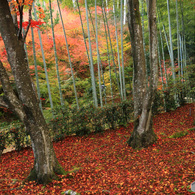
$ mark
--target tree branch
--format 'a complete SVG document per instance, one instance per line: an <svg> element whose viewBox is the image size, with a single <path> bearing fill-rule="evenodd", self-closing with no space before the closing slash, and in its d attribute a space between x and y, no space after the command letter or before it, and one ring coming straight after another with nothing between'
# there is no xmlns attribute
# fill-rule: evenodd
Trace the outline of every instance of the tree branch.
<svg viewBox="0 0 195 195"><path fill-rule="evenodd" d="M0 106L7 108L9 107L4 100L4 99L1 95L0 100Z"/></svg>
<svg viewBox="0 0 195 195"><path fill-rule="evenodd" d="M0 103L4 104L7 107L11 109L16 112L16 113L20 118L23 122L26 116L24 111L22 102L20 101L14 92L9 80L9 78L3 65L0 59L0 79L3 89L5 96L2 97L4 98L0 98Z"/></svg>
<svg viewBox="0 0 195 195"><path fill-rule="evenodd" d="M8 0L10 8L11 13L12 11L13 11L15 12L10 14L12 15L14 26L15 24L15 28L18 33L19 30L17 20L16 8L12 1L13 0Z"/></svg>
<svg viewBox="0 0 195 195"><path fill-rule="evenodd" d="M25 40L30 27L31 23L32 15L31 16L32 6L30 6L29 9L29 20L28 25L26 31L23 36L24 42Z"/></svg>
<svg viewBox="0 0 195 195"><path fill-rule="evenodd" d="M18 33L18 38L19 40L22 39L22 29L23 15L23 4L22 6L18 5L19 9L20 17L20 25Z"/></svg>

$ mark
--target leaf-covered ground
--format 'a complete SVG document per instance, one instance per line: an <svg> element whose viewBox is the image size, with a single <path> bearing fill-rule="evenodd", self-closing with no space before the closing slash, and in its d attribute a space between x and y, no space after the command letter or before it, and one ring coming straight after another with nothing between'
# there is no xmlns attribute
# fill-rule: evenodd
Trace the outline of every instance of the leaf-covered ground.
<svg viewBox="0 0 195 195"><path fill-rule="evenodd" d="M126 143L133 128L132 122L126 127L122 127L116 130L108 130L101 134L90 135L87 137L79 137L71 136L60 142L54 144L57 157L65 170L71 172L66 176L61 176L61 181L55 181L51 184L46 186L41 185L37 185L33 182L22 184L23 179L26 178L33 165L33 153L31 149L26 149L18 153L16 151L3 154L0 166L0 194L55 194L60 194L66 190L71 189L82 194L176 194L193 194L190 191L190 185L195 179L195 131L189 128L193 128L193 120L195 109L195 104L188 104L183 107L181 107L174 111L157 115L154 119L154 129L159 139L156 144L146 149L136 151L129 147ZM176 132L180 132L185 130L188 134L179 138L169 138Z"/></svg>

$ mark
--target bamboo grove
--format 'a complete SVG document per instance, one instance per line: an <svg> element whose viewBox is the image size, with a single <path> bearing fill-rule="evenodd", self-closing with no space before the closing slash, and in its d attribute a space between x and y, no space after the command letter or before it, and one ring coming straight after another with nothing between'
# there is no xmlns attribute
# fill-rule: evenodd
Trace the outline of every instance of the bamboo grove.
<svg viewBox="0 0 195 195"><path fill-rule="evenodd" d="M68 2L58 0L54 1L37 1L32 4L32 18L31 31L26 40L26 50L29 61L29 66L36 82L38 97L42 100L39 105L42 109L42 103L47 102L46 106L52 109L58 104L64 105L67 101L66 98L70 97L71 101L67 102L76 104L77 110L85 102L92 101L95 107L101 106L102 107L109 101L113 102L116 97L122 101L130 97L132 86L132 60L130 56L131 51L130 40L126 26L126 1L91 1L66 1ZM157 1L158 46L159 68L159 90L162 90L162 94L164 98L164 107L166 110L165 92L175 86L171 93L174 93L174 100L177 107L181 103L179 100L180 96L185 97L189 97L193 90L193 86L189 84L188 65L192 64L191 55L186 48L189 41L189 34L186 42L185 21L191 20L185 17L183 11L187 2L186 7L190 5L190 1L182 2L177 0L172 2L167 1L166 3ZM76 18L75 22L81 21L72 29L79 33L79 38L83 36L83 42L82 55L87 56L80 60L71 59L77 57L72 48L69 37L70 33L67 34L67 25L64 24L69 20L63 12L68 4ZM150 66L148 60L148 43L147 2L140 0L140 9L142 20L142 26L144 50L147 69L147 79L150 75ZM44 34L47 34L50 45L54 49L49 51L45 45ZM62 33L57 26L61 26L63 33L59 44L59 40L56 41L56 37ZM60 53L59 47L63 48L63 52L67 54L63 60ZM74 98L65 95L67 90L72 90ZM48 56L52 56L53 62L49 61L49 66L47 58L48 52L53 52ZM66 68L68 72L65 77L63 72ZM1 48L2 55L5 56L4 48ZM55 82L55 92L51 90L51 84L53 88ZM35 33L38 33L38 39L35 40ZM85 78L86 87L81 81ZM171 5L171 10L175 9L174 13L169 11ZM27 27L24 20L23 29ZM87 95L82 94L84 89ZM45 70L39 70L41 66ZM172 27L177 28L172 31ZM80 66L83 62L85 66ZM88 94L87 91L84 87L88 88ZM84 70L78 70L79 67ZM45 17L41 17L44 13ZM40 46L38 50L37 44ZM37 55L39 58L37 63ZM85 59L85 62L80 61ZM81 72L79 76L78 71Z"/></svg>

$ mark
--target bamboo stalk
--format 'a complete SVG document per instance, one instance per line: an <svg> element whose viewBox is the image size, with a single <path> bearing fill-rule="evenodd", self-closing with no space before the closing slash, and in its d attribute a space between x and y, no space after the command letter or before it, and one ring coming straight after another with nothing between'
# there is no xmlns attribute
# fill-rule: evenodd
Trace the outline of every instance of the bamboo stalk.
<svg viewBox="0 0 195 195"><path fill-rule="evenodd" d="M115 12L115 1L113 0L113 12L114 18L115 32L116 37L117 47L118 60L119 72L120 86L120 92L121 98L123 101L123 89L122 76L120 63L120 59L119 46L118 39L117 26Z"/></svg>
<svg viewBox="0 0 195 195"><path fill-rule="evenodd" d="M107 33L109 40L111 53L113 65L114 66L114 70L117 84L117 86L120 93L120 87L118 79L118 74L117 73L115 61L114 56L112 45L110 34L109 25L108 26L107 15L105 11L104 13L105 22L107 29L108 33Z"/></svg>
<svg viewBox="0 0 195 195"><path fill-rule="evenodd" d="M40 29L38 29L38 33L41 49L42 55L44 68L46 79L48 91L49 98L50 104L51 109L53 109L53 103L51 93L49 81L47 70L47 66L46 64L44 52L43 47L42 40L41 36ZM35 19L37 21L38 19L37 18L36 9L34 4L33 2L33 7ZM53 112L52 113L53 115Z"/></svg>
<svg viewBox="0 0 195 195"><path fill-rule="evenodd" d="M88 34L89 46L90 56L91 74L92 84L93 94L93 98L95 107L98 107L97 96L95 82L95 78L94 71L93 62L92 49L91 45L90 32L89 26L88 11L87 0L85 0L85 4L86 16L87 24Z"/></svg>
<svg viewBox="0 0 195 195"><path fill-rule="evenodd" d="M95 19L96 33L96 41L97 55L98 68L98 72L99 86L100 99L100 103L101 107L103 107L102 96L102 91L101 80L100 65L100 58L99 54L98 39L98 34L97 19L97 0L95 0Z"/></svg>
<svg viewBox="0 0 195 195"><path fill-rule="evenodd" d="M52 32L53 44L55 59L56 70L58 83L60 98L60 100L62 107L64 104L62 95L61 84L59 71L58 64L58 60L56 48L55 36L54 31L53 17L52 13L51 0L49 0L49 5L51 24Z"/></svg>
<svg viewBox="0 0 195 195"><path fill-rule="evenodd" d="M121 0L121 51L122 65L122 71L123 85L123 95L125 101L126 99L126 93L125 80L124 67L124 63L123 48L123 0Z"/></svg>
<svg viewBox="0 0 195 195"><path fill-rule="evenodd" d="M43 112L42 107L41 97L40 90L39 80L38 76L38 72L36 58L36 52L34 38L34 32L32 26L31 28L32 41L33 49L33 53L34 61L35 69L35 73L37 88L37 92L39 100L39 106L42 112Z"/></svg>
<svg viewBox="0 0 195 195"><path fill-rule="evenodd" d="M109 68L110 82L111 92L112 104L113 102L113 97L112 84L111 73L110 58L109 50L108 41L106 28L105 19L105 11L103 3L103 0L102 3L102 12L104 24L105 34L107 47L107 51L108 61Z"/></svg>
<svg viewBox="0 0 195 195"><path fill-rule="evenodd" d="M63 29L64 36L66 44L67 51L68 55L69 62L71 70L72 80L73 78L73 84L75 96L77 107L78 111L79 109L79 104L77 94L76 86L74 77L74 73L73 71L71 59L69 49L68 43L66 35L66 33L63 20L60 7L59 2L59 0L57 0L58 8L61 21Z"/></svg>

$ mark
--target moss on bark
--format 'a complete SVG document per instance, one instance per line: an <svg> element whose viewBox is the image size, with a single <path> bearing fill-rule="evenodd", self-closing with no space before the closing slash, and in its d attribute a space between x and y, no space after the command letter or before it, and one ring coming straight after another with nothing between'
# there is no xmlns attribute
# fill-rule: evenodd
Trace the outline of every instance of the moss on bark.
<svg viewBox="0 0 195 195"><path fill-rule="evenodd" d="M31 171L29 175L28 176L24 181L37 181L37 175L35 169L33 169L35 168L31 169Z"/></svg>
<svg viewBox="0 0 195 195"><path fill-rule="evenodd" d="M54 168L54 172L59 175L67 175L68 173L68 172L64 170L62 166L58 163L57 164Z"/></svg>
<svg viewBox="0 0 195 195"><path fill-rule="evenodd" d="M67 173L57 161L57 165L52 169L54 170L53 174L44 174L38 177L37 173L34 167L33 169L32 169L29 175L24 181L24 182L27 181L35 181L39 184L43 184L45 185L52 182L52 180L59 180L59 177L56 175L66 175Z"/></svg>
<svg viewBox="0 0 195 195"><path fill-rule="evenodd" d="M155 143L157 139L157 137L153 130L154 129L152 129L148 131L143 133L144 134L139 135L139 134L134 128L134 130L129 139L127 142L129 146L130 146L134 149L138 149L145 148Z"/></svg>

